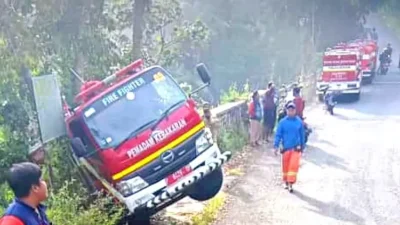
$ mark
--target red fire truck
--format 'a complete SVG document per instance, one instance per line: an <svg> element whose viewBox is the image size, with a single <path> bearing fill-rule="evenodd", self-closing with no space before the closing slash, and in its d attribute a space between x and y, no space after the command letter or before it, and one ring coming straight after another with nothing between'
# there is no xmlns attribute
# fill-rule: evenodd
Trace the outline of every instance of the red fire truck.
<svg viewBox="0 0 400 225"><path fill-rule="evenodd" d="M316 93L322 102L324 90L329 87L329 91L338 91L342 94L348 95L352 95L358 100L360 96L362 83L362 71L360 68L360 64L361 58L358 49L349 49L343 50L338 45L337 49L330 49L325 52L323 58L323 68L321 76L317 83L317 89Z"/></svg>
<svg viewBox="0 0 400 225"><path fill-rule="evenodd" d="M144 69L142 60L138 60L114 74L101 81L85 82L75 99L79 104L78 108L72 109L65 104L65 121L73 152L93 187L104 190L112 195L121 203L125 205L132 217L148 217L162 209L187 196L193 199L201 201L207 200L215 196L220 190L223 180L221 165L230 158L231 152L222 152L214 142L212 135L197 111L193 100L189 98L167 71L158 65ZM205 84L194 91L198 91L210 84L210 77L204 64L198 64L197 71Z"/></svg>
<svg viewBox="0 0 400 225"><path fill-rule="evenodd" d="M347 50L352 50L359 51L360 57L361 57L360 64L360 69L362 70L363 74L363 79L364 83L372 83L372 81L375 76L376 70L377 56L377 52L378 50L377 45L375 41L360 39L356 40L355 40L348 43L341 43L335 46L334 49Z"/></svg>
<svg viewBox="0 0 400 225"><path fill-rule="evenodd" d="M372 83L373 79L374 78L376 73L377 63L378 47L376 42L372 40L366 40L362 39L364 40L356 40L349 46L356 46L360 49L361 55L361 69L363 72L363 80L367 83Z"/></svg>

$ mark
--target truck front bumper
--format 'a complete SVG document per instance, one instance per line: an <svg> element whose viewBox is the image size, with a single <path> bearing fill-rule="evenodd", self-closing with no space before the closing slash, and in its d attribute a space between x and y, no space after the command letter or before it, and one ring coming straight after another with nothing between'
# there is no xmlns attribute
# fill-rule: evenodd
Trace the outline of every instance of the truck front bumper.
<svg viewBox="0 0 400 225"><path fill-rule="evenodd" d="M194 169L193 171L171 186L167 186L166 180L164 179L128 197L124 198L124 202L131 213L140 210L154 210L159 206L169 203L167 202L173 203L175 198L179 197L188 187L198 182L203 178L220 167L231 158L231 152L225 152L221 154L220 150L216 144L213 144L212 146L203 152L187 165ZM162 190L159 194L155 195L154 193L160 192Z"/></svg>
<svg viewBox="0 0 400 225"><path fill-rule="evenodd" d="M368 78L372 76L373 75L373 71L369 70L370 71L363 71L362 79L363 78Z"/></svg>
<svg viewBox="0 0 400 225"><path fill-rule="evenodd" d="M327 87L329 87L329 91L338 91L343 94L359 94L361 91L361 86L360 82L349 82L331 83L319 82L321 83L317 83L317 87L316 92L317 95L321 95L323 94L323 90Z"/></svg>

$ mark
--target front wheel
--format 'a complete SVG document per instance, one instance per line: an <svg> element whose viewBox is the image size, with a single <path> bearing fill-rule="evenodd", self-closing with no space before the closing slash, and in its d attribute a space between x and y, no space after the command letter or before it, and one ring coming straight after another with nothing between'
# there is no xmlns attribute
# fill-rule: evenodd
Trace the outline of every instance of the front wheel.
<svg viewBox="0 0 400 225"><path fill-rule="evenodd" d="M372 84L373 76L372 75L369 77L367 77L363 79L363 82L366 84Z"/></svg>
<svg viewBox="0 0 400 225"><path fill-rule="evenodd" d="M212 172L190 188L188 192L188 196L193 199L199 201L205 201L210 199L216 196L222 187L223 181L223 175L222 168L219 168Z"/></svg>
<svg viewBox="0 0 400 225"><path fill-rule="evenodd" d="M135 215L131 215L127 216L117 223L119 225L139 225L137 224L144 225L151 225L151 222L150 215L142 213L135 213Z"/></svg>

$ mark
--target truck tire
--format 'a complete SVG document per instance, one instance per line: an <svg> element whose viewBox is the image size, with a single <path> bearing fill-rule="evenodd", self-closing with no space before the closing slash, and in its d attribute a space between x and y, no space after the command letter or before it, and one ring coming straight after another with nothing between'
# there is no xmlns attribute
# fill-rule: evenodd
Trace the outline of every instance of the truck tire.
<svg viewBox="0 0 400 225"><path fill-rule="evenodd" d="M214 171L205 177L199 182L195 184L190 188L188 192L188 196L193 199L199 201L205 201L210 199L216 196L220 190L222 186L223 182L223 173L221 168L219 168Z"/></svg>
<svg viewBox="0 0 400 225"><path fill-rule="evenodd" d="M373 76L372 78L372 74L371 76L366 78L363 80L365 84L372 84Z"/></svg>
<svg viewBox="0 0 400 225"><path fill-rule="evenodd" d="M149 215L134 215L127 218L125 219L127 220L119 221L121 222L117 224L119 225L149 225L151 224L151 220Z"/></svg>
<svg viewBox="0 0 400 225"><path fill-rule="evenodd" d="M362 93L356 93L358 94L354 94L354 99L355 101L359 101L360 99L360 94Z"/></svg>

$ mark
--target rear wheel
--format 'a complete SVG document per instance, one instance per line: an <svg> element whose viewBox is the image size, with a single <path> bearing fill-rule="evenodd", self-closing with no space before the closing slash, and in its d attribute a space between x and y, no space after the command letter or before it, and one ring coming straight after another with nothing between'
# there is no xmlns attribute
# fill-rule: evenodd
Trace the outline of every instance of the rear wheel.
<svg viewBox="0 0 400 225"><path fill-rule="evenodd" d="M188 196L193 199L199 201L205 201L210 199L217 195L220 190L222 186L223 180L223 173L221 168L219 168L214 171L205 177L199 182L195 184L190 188L188 192Z"/></svg>

